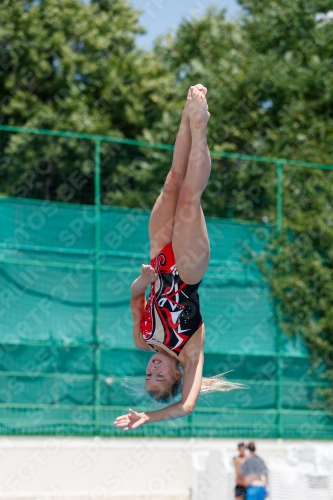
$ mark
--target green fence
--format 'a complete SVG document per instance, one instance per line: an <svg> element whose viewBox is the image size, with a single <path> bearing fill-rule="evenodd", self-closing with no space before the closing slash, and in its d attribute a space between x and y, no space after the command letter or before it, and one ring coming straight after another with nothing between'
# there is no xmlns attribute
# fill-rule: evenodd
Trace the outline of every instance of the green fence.
<svg viewBox="0 0 333 500"><path fill-rule="evenodd" d="M19 182L10 178L16 197L1 197L0 202L0 309L1 324L0 351L0 433L5 434L46 434L119 436L124 434L113 426L114 418L132 406L138 409L150 408L140 393L149 353L135 351L131 338L131 321L128 304L130 283L137 275L142 262L148 262L148 210L117 208L100 203L102 198L108 200L102 171L139 161L170 161L173 146L161 145L108 137L0 126L1 161L10 173L10 165L23 167ZM272 231L281 229L283 221L283 166L333 170L332 166L216 152L212 152L213 161L240 161L255 168L259 164L270 165L269 178L276 194L268 200L272 209L258 202L259 221L265 209L270 215L270 223L225 219L207 218L212 251L210 265L201 288L201 305L207 332L204 375L209 376L230 370L229 378L247 384L249 389L201 398L194 413L186 418L142 427L129 435L162 436L235 436L305 438L332 438L333 420L326 412L310 409L317 388L326 384L321 377L323 365L310 366L306 347L300 337L288 338L279 330L269 286L256 267L242 258L248 249L258 252L265 248ZM58 179L56 189L39 179L51 170L50 154L67 175ZM106 154L108 143L120 145L115 154ZM55 190L64 202L28 198L24 196L54 199ZM81 198L94 203L74 203L80 191L85 190ZM113 181L108 184L113 196L117 189Z"/></svg>

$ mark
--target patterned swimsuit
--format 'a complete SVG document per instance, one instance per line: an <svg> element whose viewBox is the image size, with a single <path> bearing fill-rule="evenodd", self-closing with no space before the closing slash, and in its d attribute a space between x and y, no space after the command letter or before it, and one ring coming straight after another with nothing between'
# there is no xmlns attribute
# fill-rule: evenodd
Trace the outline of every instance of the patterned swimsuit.
<svg viewBox="0 0 333 500"><path fill-rule="evenodd" d="M151 261L151 265L155 270L158 275L156 282L151 284L150 295L140 321L140 331L144 339L152 350L157 350L156 347L162 347L177 357L180 353L186 343L202 324L202 317L200 311L198 290L200 282L194 285L190 285L183 282L178 274L173 251L172 243L168 243Z"/></svg>

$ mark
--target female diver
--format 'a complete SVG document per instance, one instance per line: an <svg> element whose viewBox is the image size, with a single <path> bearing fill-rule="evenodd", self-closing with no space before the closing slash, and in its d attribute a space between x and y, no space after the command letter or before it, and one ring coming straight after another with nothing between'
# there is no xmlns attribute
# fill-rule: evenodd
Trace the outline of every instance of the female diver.
<svg viewBox="0 0 333 500"><path fill-rule="evenodd" d="M150 396L161 402L169 402L181 391L181 399L161 409L145 413L129 410L129 414L119 416L114 423L125 430L134 429L147 423L186 416L193 411L200 392L235 389L239 386L223 379L218 376L201 380L204 359L203 350L205 331L199 307L198 288L209 263L210 247L206 225L200 201L210 175L211 161L206 139L206 128L210 115L206 98L207 89L200 84L190 88L188 94L175 145L171 169L167 176L163 189L155 204L150 217L149 226L151 265L142 265L140 277L135 280L131 287L131 310L133 318L133 336L135 346L142 350L152 350L156 351L147 364L145 387ZM150 284L150 296L146 303L145 292ZM183 368L183 383L181 383L182 376L179 365Z"/></svg>

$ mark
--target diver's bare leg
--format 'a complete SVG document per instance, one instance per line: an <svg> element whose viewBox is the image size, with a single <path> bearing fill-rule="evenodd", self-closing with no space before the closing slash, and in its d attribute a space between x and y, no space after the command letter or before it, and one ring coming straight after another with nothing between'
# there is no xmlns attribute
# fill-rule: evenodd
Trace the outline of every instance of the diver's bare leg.
<svg viewBox="0 0 333 500"><path fill-rule="evenodd" d="M207 143L206 128L209 117L208 107L205 95L193 89L189 106L192 141L187 171L179 195L176 212L174 231L172 239L177 268L182 280L190 284L198 283L202 278L208 266L210 249L206 225L201 205L201 196L209 179L211 168L211 161Z"/></svg>
<svg viewBox="0 0 333 500"><path fill-rule="evenodd" d="M185 178L192 142L191 135L189 111L189 99L191 95L191 91L194 87L191 87L188 94L188 98L185 107L183 111L180 125L175 144L171 169L167 176L162 192L155 203L151 215L149 223L150 249L151 257L155 256L162 248L172 240L175 216L178 199L182 184ZM206 94L207 90L202 85L198 84L196 88L200 89L200 93Z"/></svg>

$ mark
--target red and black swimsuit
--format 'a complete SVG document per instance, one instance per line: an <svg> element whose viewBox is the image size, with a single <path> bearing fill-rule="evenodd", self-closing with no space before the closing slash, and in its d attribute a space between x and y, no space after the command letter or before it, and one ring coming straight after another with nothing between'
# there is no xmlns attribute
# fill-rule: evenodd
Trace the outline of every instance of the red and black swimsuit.
<svg viewBox="0 0 333 500"><path fill-rule="evenodd" d="M186 343L202 324L202 317L200 311L198 290L200 282L194 285L190 285L183 282L180 277L177 270L172 245L172 243L168 243L151 261L151 265L155 270L158 275L157 281L151 285L150 294L140 322L140 330L144 339L152 350L157 350L156 347L161 347L178 356Z"/></svg>

